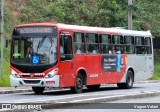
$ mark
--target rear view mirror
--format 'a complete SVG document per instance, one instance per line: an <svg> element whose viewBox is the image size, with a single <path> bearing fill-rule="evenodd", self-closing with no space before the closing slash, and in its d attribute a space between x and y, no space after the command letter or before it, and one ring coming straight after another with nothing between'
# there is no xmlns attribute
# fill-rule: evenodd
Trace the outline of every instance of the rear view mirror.
<svg viewBox="0 0 160 112"><path fill-rule="evenodd" d="M8 48L9 42L9 40L7 38L5 43L6 47L7 48Z"/></svg>

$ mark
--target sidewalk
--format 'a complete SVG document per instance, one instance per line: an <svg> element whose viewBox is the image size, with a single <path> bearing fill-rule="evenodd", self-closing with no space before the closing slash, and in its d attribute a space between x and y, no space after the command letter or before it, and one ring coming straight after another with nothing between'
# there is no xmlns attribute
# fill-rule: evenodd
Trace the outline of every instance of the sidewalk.
<svg viewBox="0 0 160 112"><path fill-rule="evenodd" d="M32 92L32 88L30 87L16 87L18 88L12 87L0 87L0 94L4 94L17 93L30 92Z"/></svg>
<svg viewBox="0 0 160 112"><path fill-rule="evenodd" d="M0 87L0 94L5 94L18 93L28 92L32 92L32 87L16 87L18 88L12 87ZM145 80L147 81L143 81L135 82L135 84L138 83L160 83L160 80Z"/></svg>

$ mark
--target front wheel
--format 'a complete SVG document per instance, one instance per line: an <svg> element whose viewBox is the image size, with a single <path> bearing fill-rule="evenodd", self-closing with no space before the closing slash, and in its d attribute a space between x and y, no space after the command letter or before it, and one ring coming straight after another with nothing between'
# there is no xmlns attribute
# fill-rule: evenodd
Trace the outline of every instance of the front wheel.
<svg viewBox="0 0 160 112"><path fill-rule="evenodd" d="M76 81L76 85L74 87L70 87L71 91L74 93L81 93L83 89L83 78L81 74L79 73L78 73Z"/></svg>
<svg viewBox="0 0 160 112"><path fill-rule="evenodd" d="M33 92L36 94L42 94L45 88L46 87L32 87Z"/></svg>
<svg viewBox="0 0 160 112"><path fill-rule="evenodd" d="M118 88L123 89L131 89L133 86L134 79L133 74L134 73L130 70L129 69L127 73L126 82L124 83L117 83Z"/></svg>

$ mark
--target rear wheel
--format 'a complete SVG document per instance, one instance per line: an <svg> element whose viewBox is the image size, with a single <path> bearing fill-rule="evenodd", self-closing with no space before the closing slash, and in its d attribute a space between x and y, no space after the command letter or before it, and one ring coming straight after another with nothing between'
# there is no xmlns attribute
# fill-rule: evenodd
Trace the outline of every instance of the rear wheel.
<svg viewBox="0 0 160 112"><path fill-rule="evenodd" d="M79 73L78 73L76 81L76 83L75 87L70 87L71 91L74 93L81 93L83 89L83 78L81 74Z"/></svg>
<svg viewBox="0 0 160 112"><path fill-rule="evenodd" d="M100 84L98 85L91 85L85 86L89 89L94 90L98 90L100 88Z"/></svg>
<svg viewBox="0 0 160 112"><path fill-rule="evenodd" d="M33 90L35 94L42 94L45 88L46 87L32 87L32 91Z"/></svg>
<svg viewBox="0 0 160 112"><path fill-rule="evenodd" d="M123 89L131 89L133 86L134 79L133 74L134 73L130 70L129 69L127 73L126 82L124 83L117 83L118 88Z"/></svg>

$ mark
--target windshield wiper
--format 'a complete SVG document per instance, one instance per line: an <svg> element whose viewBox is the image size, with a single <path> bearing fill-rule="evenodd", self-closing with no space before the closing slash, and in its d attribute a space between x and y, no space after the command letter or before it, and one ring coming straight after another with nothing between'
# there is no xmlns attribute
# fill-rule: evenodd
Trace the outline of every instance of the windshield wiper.
<svg viewBox="0 0 160 112"><path fill-rule="evenodd" d="M40 49L42 46L46 38L46 36L42 37L42 39L38 42L37 53L39 48Z"/></svg>

